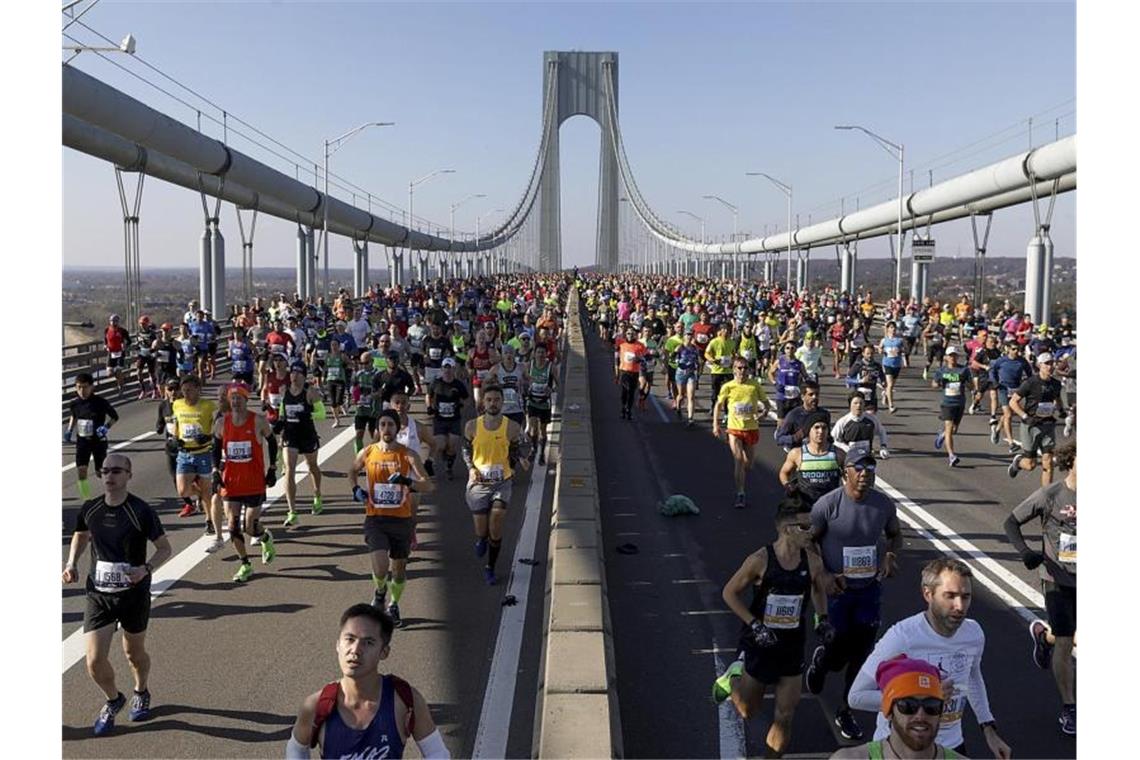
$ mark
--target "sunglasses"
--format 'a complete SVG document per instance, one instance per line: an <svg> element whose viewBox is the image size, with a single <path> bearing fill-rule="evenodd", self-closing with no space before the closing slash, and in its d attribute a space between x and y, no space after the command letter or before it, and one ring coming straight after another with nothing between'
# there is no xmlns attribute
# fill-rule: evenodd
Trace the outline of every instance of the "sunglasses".
<svg viewBox="0 0 1140 760"><path fill-rule="evenodd" d="M787 526L792 530L801 533L807 533L811 532L812 528L811 524L792 523Z"/></svg>
<svg viewBox="0 0 1140 760"><path fill-rule="evenodd" d="M852 469L853 469L857 472L867 472L874 473L876 470L876 465L872 464L854 464L847 466Z"/></svg>
<svg viewBox="0 0 1140 760"><path fill-rule="evenodd" d="M99 471L101 475L121 474L130 472L130 470L125 468L119 467L107 467L109 468L104 468Z"/></svg>
<svg viewBox="0 0 1140 760"><path fill-rule="evenodd" d="M944 703L942 699L931 697L920 698L912 697L904 697L895 700L894 707L903 715L910 716L916 714L920 708L928 715L933 716L939 716L943 713Z"/></svg>

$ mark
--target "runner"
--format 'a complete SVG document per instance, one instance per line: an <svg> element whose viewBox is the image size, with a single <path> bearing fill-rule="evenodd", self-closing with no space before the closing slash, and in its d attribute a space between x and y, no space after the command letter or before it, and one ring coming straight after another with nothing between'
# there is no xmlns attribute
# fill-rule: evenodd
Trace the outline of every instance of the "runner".
<svg viewBox="0 0 1140 760"><path fill-rule="evenodd" d="M1011 758L1010 748L998 735L981 670L986 635L977 621L966 617L972 600L972 572L967 564L957 559L940 557L927 563L922 572L921 587L928 608L891 626L878 642L857 676L849 697L853 709L879 712L884 698L875 677L880 665L902 654L936 665L941 678L942 697L945 702L937 735L937 742L963 756L968 755L961 727L967 702L978 721L989 750L995 758ZM874 737L883 741L891 732L886 715L879 713Z"/></svg>
<svg viewBox="0 0 1140 760"><path fill-rule="evenodd" d="M1009 399L1024 380L1032 376L1032 369L1029 364L1021 355L1021 347L1011 338L1005 343L1006 355L993 361L990 366L990 379L997 386L998 398L1002 413L1001 426L1005 441L1008 445L1010 455L1017 451L1018 445L1012 434L1012 411L1009 405Z"/></svg>
<svg viewBox="0 0 1140 760"><path fill-rule="evenodd" d="M252 574L252 567L246 551L245 536L259 538L263 564L268 564L277 556L272 534L268 529L261 531L260 517L268 488L276 484L277 442L268 421L248 411L249 387L245 383L235 382L226 388L231 409L214 428L213 460L215 469L213 485L222 497L231 540L241 565L232 580L240 583L248 581ZM268 467L262 450L261 439L266 441L268 453Z"/></svg>
<svg viewBox="0 0 1140 760"><path fill-rule="evenodd" d="M69 403L69 422L64 434L64 443L71 443L73 433L76 437L75 448L75 461L77 472L77 492L83 500L92 498L88 477L88 466L93 457L96 471L101 471L108 449L107 437L111 428L119 419L118 413L106 399L94 392L94 379L90 373L82 372L77 375L75 381L76 398Z"/></svg>
<svg viewBox="0 0 1140 760"><path fill-rule="evenodd" d="M153 346L157 336L157 332L149 316L144 314L138 318L139 331L135 337L137 358L135 364L139 388L139 401L148 397L156 399L160 397L156 372L156 363ZM149 382L150 392L146 390Z"/></svg>
<svg viewBox="0 0 1140 760"><path fill-rule="evenodd" d="M164 386L164 395L157 408L157 419L154 432L164 436L164 451L172 484L177 488L177 466L178 444L176 418L173 412L173 403L181 396L178 378L171 377L166 380Z"/></svg>
<svg viewBox="0 0 1140 760"><path fill-rule="evenodd" d="M1022 422L1021 452L1014 455L1007 472L1011 478L1016 477L1020 470L1033 471L1040 458L1041 469L1041 486L1047 486L1052 482L1053 468L1053 451L1055 447L1057 414L1064 418L1066 414L1060 381L1053 377L1055 359L1050 353L1044 352L1037 356L1038 374L1023 381L1010 398L1010 409Z"/></svg>
<svg viewBox="0 0 1140 760"><path fill-rule="evenodd" d="M151 346L152 352L156 359L156 376L159 383L164 385L173 379L177 386L178 374L178 349L172 335L173 326L168 321L161 325L160 331Z"/></svg>
<svg viewBox="0 0 1140 760"><path fill-rule="evenodd" d="M714 684L713 695L718 703L730 694L738 714L745 721L760 711L767 688L772 686L775 696L774 717L766 737L766 756L779 757L791 743L793 715L800 698L806 635L807 597L811 594L812 606L817 610L826 610L826 597L815 584L823 569L818 556L805 550L812 544L810 513L799 500L786 499L778 505L775 517L777 539L750 555L723 588L722 598L742 622L738 658ZM751 587L752 601L746 606L741 597Z"/></svg>
<svg viewBox="0 0 1140 760"><path fill-rule="evenodd" d="M787 414L794 408L802 404L801 393L801 386L805 378L805 371L803 363L794 357L796 346L795 342L784 342L783 347L783 354L770 366L768 379L775 384L776 392L776 412L777 416L776 429L778 430Z"/></svg>
<svg viewBox="0 0 1140 760"><path fill-rule="evenodd" d="M401 758L410 737L426 760L448 760L451 756L432 718L427 702L419 692L397 676L379 674L380 663L389 657L393 626L391 618L370 605L358 603L342 614L336 647L342 677L304 699L285 749L286 760L304 760L310 757L310 749L318 747L321 758L359 757L364 758Z"/></svg>
<svg viewBox="0 0 1140 760"><path fill-rule="evenodd" d="M620 412L622 420L632 420L633 404L637 396L641 369L647 350L646 346L637 339L637 331L630 325L624 329L624 339L615 339L614 348L614 363L615 383L620 386Z"/></svg>
<svg viewBox="0 0 1140 760"><path fill-rule="evenodd" d="M448 481L454 478L454 464L461 446L463 405L469 394L466 385L455 377L456 360L450 356L441 361L442 376L434 380L427 389L428 413L433 416L432 434L437 438L436 453L444 460Z"/></svg>
<svg viewBox="0 0 1140 760"><path fill-rule="evenodd" d="M358 453L355 459L352 474L354 500L365 504L364 535L370 554L374 590L372 605L378 609L384 608L386 594L390 592L391 600L386 609L396 627L402 626L399 604L406 582L406 567L414 535L417 504L416 493L431 493L435 488L416 450L398 442L401 414L392 408L379 413L379 440ZM360 469L366 470L367 491L358 485Z"/></svg>
<svg viewBox="0 0 1140 760"><path fill-rule="evenodd" d="M329 346L329 351L325 358L324 365L324 386L328 396L333 418L332 427L337 428L340 422L340 416L345 414L346 385L348 378L348 371L346 355L341 350L341 343L336 340L331 340Z"/></svg>
<svg viewBox="0 0 1140 760"><path fill-rule="evenodd" d="M945 352L945 365L937 369L930 387L942 389L939 416L942 425L934 440L934 447L939 450L945 447L948 457L949 466L956 467L961 461L954 451L954 438L965 411L965 390L969 376L968 370L958 364L959 351L956 346L949 346Z"/></svg>
<svg viewBox="0 0 1140 760"><path fill-rule="evenodd" d="M732 336L732 326L727 320L721 322L717 327L717 335L709 342L704 351L703 357L708 364L711 382L710 397L710 407L715 406L722 386L734 378L734 358L737 348L737 342Z"/></svg>
<svg viewBox="0 0 1140 760"><path fill-rule="evenodd" d="M640 342L645 346L646 351L642 361L640 371L638 409L645 412L648 399L652 391L654 375L660 355L660 345L657 337L653 335L649 322L644 322L641 329Z"/></svg>
<svg viewBox="0 0 1140 760"><path fill-rule="evenodd" d="M843 486L825 495L812 506L813 539L818 545L826 571L824 587L829 589L827 618L833 631L823 630L806 674L807 689L814 694L821 693L828 673L846 668L844 691L834 721L844 739L857 741L864 736L848 705L847 696L857 674L873 648L881 618L881 580L893 576L898 569L897 555L902 546L902 537L894 502L874 488L876 462L869 450L855 446L846 457ZM880 537L885 534L889 547L880 562Z"/></svg>
<svg viewBox="0 0 1140 760"><path fill-rule="evenodd" d="M929 380L929 370L937 361L937 367L941 366L944 357L946 341L945 326L939 321L939 317L934 317L922 332L922 337L926 346L925 356L926 362L923 371L923 381ZM948 310L942 313L949 315Z"/></svg>
<svg viewBox="0 0 1140 760"><path fill-rule="evenodd" d="M1075 653L1077 619L1076 540L1077 531L1076 482L1076 443L1072 442L1058 449L1055 455L1055 465L1068 473L1064 480L1044 486L1036 491L1015 508L1004 524L1006 536L1020 554L1025 568L1032 570L1040 567L1040 575L1049 625L1035 619L1029 626L1033 644L1033 660L1038 667L1052 670L1062 700L1061 729L1067 735L1076 736ZM1030 550L1020 527L1035 519L1041 522L1042 551Z"/></svg>
<svg viewBox="0 0 1140 760"><path fill-rule="evenodd" d="M548 361L545 346L535 346L533 360L527 370L526 391L526 415L527 419L526 430L532 448L538 448L538 462L540 466L545 464L545 452L547 444L547 430L552 418L552 394L558 382L552 364Z"/></svg>
<svg viewBox="0 0 1140 760"><path fill-rule="evenodd" d="M815 410L803 416L799 436L803 443L789 451L778 475L780 481L789 495L798 494L809 507L825 494L839 487L843 478L844 452L836 448L829 440L829 418L823 410Z"/></svg>
<svg viewBox="0 0 1140 760"><path fill-rule="evenodd" d="M752 465L754 447L758 441L760 419L766 417L769 411L769 402L760 382L748 375L748 362L738 357L733 364L734 379L722 385L713 410L713 435L719 439L721 433L720 414L727 410L727 425L728 441L734 464L734 480L736 489L735 508L741 509L746 506L745 490L747 474Z"/></svg>
<svg viewBox="0 0 1140 760"><path fill-rule="evenodd" d="M484 390L485 413L467 422L463 438L463 457L469 471L466 492L466 503L472 513L476 538L475 551L477 557L487 556L484 574L488 586L497 584L495 568L501 548L503 525L512 495L514 467L529 470L529 441L520 425L501 416L502 390L497 386L486 386Z"/></svg>
<svg viewBox="0 0 1140 760"><path fill-rule="evenodd" d="M503 415L514 421L522 427L526 428L526 413L524 407L524 400L527 396L526 389L527 368L516 360L515 348L509 345L503 345L499 362L491 369L486 382L502 387L504 396L503 407ZM540 452L540 464L544 463Z"/></svg>
<svg viewBox="0 0 1140 760"><path fill-rule="evenodd" d="M883 358L881 366L885 379L885 385L884 396L890 413L895 413L896 409L894 397L894 391L897 380L903 366L905 347L904 339L897 336L897 327L895 322L887 322L885 329L885 336L880 340L879 348Z"/></svg>
<svg viewBox="0 0 1140 760"><path fill-rule="evenodd" d="M364 447L364 432L368 431L370 442L375 439L377 432L377 421L380 408L379 389L382 379L380 373L375 370L372 363L371 351L363 348L359 355L359 364L352 380L352 395L355 402L354 421L355 436L354 441L354 453L359 453Z"/></svg>
<svg viewBox="0 0 1140 760"><path fill-rule="evenodd" d="M123 392L123 368L126 363L125 354L130 341L129 333L119 323L119 315L111 314L108 320L108 325L104 331L104 347L107 354L107 370L109 375L114 375L117 390L121 395Z"/></svg>
<svg viewBox="0 0 1140 760"><path fill-rule="evenodd" d="M290 384L283 391L278 423L282 433L282 443L285 449L285 493L288 511L283 523L284 527L291 527L297 524L296 501L296 472L298 456L304 456L312 480L314 492L311 513L318 516L323 510L321 491L322 475L318 460L320 441L314 422L325 419L326 411L318 390L306 383L306 367L299 359L290 366Z"/></svg>
<svg viewBox="0 0 1140 760"><path fill-rule="evenodd" d="M969 367L973 375L973 388L974 392L970 409L976 411L981 405L984 399L988 399L990 414L989 422L991 443L997 444L1000 439L1000 420L998 412L998 399L997 386L990 376L990 370L995 362L1002 356L995 333L987 333L977 347L971 353L969 359Z"/></svg>
<svg viewBox="0 0 1140 760"><path fill-rule="evenodd" d="M145 501L127 491L131 475L131 461L122 454L109 454L100 470L103 479L104 495L83 504L77 515L69 553L61 578L65 584L78 581L77 563L90 543L92 555L86 582L86 607L84 618L87 671L107 698L93 726L95 736L105 735L114 727L116 714L126 705L126 697L117 689L114 671L108 659L111 642L117 626L123 629L123 648L134 679L134 691L129 712L132 722L149 718L151 697L148 687L151 659L145 648L145 637L151 609L150 585L152 572L172 555L172 549L157 514ZM146 557L147 541L154 543L155 551L148 562Z"/></svg>
<svg viewBox="0 0 1140 760"><path fill-rule="evenodd" d="M875 675L876 681L883 696L879 710L890 720L890 731L886 738L861 745L842 748L831 755L832 759L868 758L872 760L881 760L888 757L901 758L957 758L961 756L953 750L935 743L945 706L942 696L943 688L937 667L927 662L901 655L895 659L881 663Z"/></svg>
<svg viewBox="0 0 1140 760"><path fill-rule="evenodd" d="M181 380L182 398L173 402L172 409L175 421L178 450L176 465L178 495L184 502L178 517L185 518L201 511L206 517L207 533L214 535L214 540L206 546L205 551L212 554L223 546L221 510L215 507L212 497L212 447L214 438L212 432L216 409L215 402L201 398L201 384L196 375L188 375ZM199 502L195 507L195 496Z"/></svg>
<svg viewBox="0 0 1140 760"><path fill-rule="evenodd" d="M870 343L862 346L860 355L852 362L847 375L847 386L856 390L864 396L865 402L864 407L871 413L877 413L878 409L877 402L878 387L884 384L885 378L885 369L874 357L874 348Z"/></svg>
<svg viewBox="0 0 1140 760"><path fill-rule="evenodd" d="M875 436L879 441L879 459L888 459L889 453L887 431L875 415L865 411L865 400L863 395L857 391L852 391L848 396L849 412L837 420L831 429L831 437L836 442L850 445L864 442L870 451Z"/></svg>
<svg viewBox="0 0 1140 760"><path fill-rule="evenodd" d="M701 354L695 344L692 332L684 335L682 344L675 349L673 354L677 369L675 373L675 385L677 394L674 398L673 405L679 419L681 415L681 403L683 398L685 403L687 412L687 426L693 427L694 402L695 388L700 374L701 364Z"/></svg>
<svg viewBox="0 0 1140 760"><path fill-rule="evenodd" d="M789 411L782 425L777 429L776 440L777 444L783 447L785 452L800 446L806 438L810 428L804 426L805 419L817 411L822 413L829 432L831 428L831 415L829 411L819 406L819 399L820 389L818 383L807 379L802 386L802 405L796 407Z"/></svg>

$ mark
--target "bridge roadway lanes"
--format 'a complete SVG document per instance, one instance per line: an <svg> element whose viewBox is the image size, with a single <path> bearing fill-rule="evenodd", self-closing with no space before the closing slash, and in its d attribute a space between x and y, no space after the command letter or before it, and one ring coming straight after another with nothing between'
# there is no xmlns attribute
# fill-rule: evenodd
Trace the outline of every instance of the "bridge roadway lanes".
<svg viewBox="0 0 1140 760"><path fill-rule="evenodd" d="M612 354L593 333L588 341L594 430L610 605L614 628L618 687L625 750L628 757L716 757L735 751L733 735L739 720L720 721L709 694L718 663L733 659L739 625L720 599L721 588L747 554L775 538L771 510L782 493L776 475L785 453L771 440L772 422L764 423L756 463L748 481L749 507L734 511L731 464L726 444L711 437L707 380L698 392L698 426L688 431L662 401L669 423L651 406L631 423L619 420L619 391L612 381ZM1006 543L1000 527L1010 508L1039 485L1036 474L1009 480L1004 467L1008 460L988 439L987 416L964 419L960 471L950 470L944 454L932 450L938 394L922 385L920 369L904 371L897 414L883 416L894 456L879 467L882 477L1036 590L1037 584ZM978 582L970 614L988 634L983 667L992 708L1015 757L1075 757L1075 741L1062 737L1055 723L1060 704L1051 676L1031 665L1024 619ZM842 687L841 674L832 674L819 698L805 692L795 719L791 756L826 756L841 743L830 718ZM903 573L885 584L884 625L921 610L918 569L939 552L904 523ZM702 515L667 518L657 513L656 502L668 493L686 493L701 507ZM771 714L770 696L764 711L745 728L748 754L760 755ZM845 388L826 374L822 402L838 417L844 410ZM989 756L972 714L964 724L972 757ZM614 547L627 541L638 545L639 555L619 555ZM861 712L860 721L870 735L873 715ZM655 391L664 399L663 380L658 372Z"/></svg>
<svg viewBox="0 0 1140 760"><path fill-rule="evenodd" d="M254 578L242 586L230 580L238 565L231 544L204 559L154 602L147 646L152 656L153 718L135 725L121 712L114 734L96 740L90 729L103 697L79 663L63 672L63 754L67 757L279 757L303 697L339 675L334 650L339 615L351 604L371 600L370 572L361 530L361 507L351 500L347 475L353 458L350 439L324 464L324 514L311 516L311 480L299 481L300 525L289 532L280 527L286 509L283 495L266 514L277 541L278 557L266 568L254 547ZM499 564L500 584L490 589L482 581L481 562L473 556L471 520L462 498L462 460L454 482L448 482L439 467L436 493L426 497L419 524L419 547L409 562L409 582L400 606L406 625L395 633L388 668L421 689L454 757L471 755L499 624L501 605L523 515L529 476L523 476L515 489ZM180 519L159 436L152 436L125 447L135 469L130 490L157 507L177 556L202 535L202 518ZM540 654L543 574L533 573L507 755L530 756L534 691ZM131 401L117 406L122 419L112 432L112 445L153 429L157 402ZM84 595L81 583L62 587L62 633L64 640L83 624ZM554 470L549 468L534 558L545 568ZM77 506L74 468L63 474L63 517L70 531ZM128 694L133 682L117 639L111 655L120 690ZM330 420L318 424L323 446L346 429L332 429ZM74 462L73 446L64 446L63 465ZM63 533L61 563L67 556L70 532ZM424 420L422 400L416 400L412 413Z"/></svg>

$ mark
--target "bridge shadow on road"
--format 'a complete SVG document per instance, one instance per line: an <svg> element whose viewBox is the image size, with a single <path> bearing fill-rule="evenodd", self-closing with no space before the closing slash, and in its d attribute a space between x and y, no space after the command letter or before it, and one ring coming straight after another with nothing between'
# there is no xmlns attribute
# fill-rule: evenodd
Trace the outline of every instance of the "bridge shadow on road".
<svg viewBox="0 0 1140 760"><path fill-rule="evenodd" d="M307 604L281 604L261 606L249 605L229 605L192 602L172 602L154 608L151 613L151 617L188 618L194 618L207 621L239 615L277 613L284 614L292 614L311 607Z"/></svg>
<svg viewBox="0 0 1140 760"><path fill-rule="evenodd" d="M130 724L129 732L136 733L163 731L182 731L242 742L259 743L288 741L296 715L281 715L264 712L216 709L200 706L165 704L155 706L148 721ZM208 725L200 725L173 718L180 715L209 716L234 721L247 726L263 726L268 730ZM90 725L65 726L62 731L63 742L86 740L92 738ZM116 729L117 734L124 729Z"/></svg>

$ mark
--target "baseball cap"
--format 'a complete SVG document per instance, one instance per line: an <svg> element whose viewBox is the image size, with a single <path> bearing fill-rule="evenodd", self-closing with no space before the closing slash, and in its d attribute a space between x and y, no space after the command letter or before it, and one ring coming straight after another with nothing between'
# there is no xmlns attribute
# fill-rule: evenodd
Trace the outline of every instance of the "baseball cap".
<svg viewBox="0 0 1140 760"><path fill-rule="evenodd" d="M1037 355L1036 361L1039 364L1047 362L1051 363L1055 360L1052 354L1048 352L1042 352Z"/></svg>
<svg viewBox="0 0 1140 760"><path fill-rule="evenodd" d="M950 346L945 350L946 355L956 355L960 353L958 348L955 346Z"/></svg>
<svg viewBox="0 0 1140 760"><path fill-rule="evenodd" d="M845 462L845 466L852 466L866 463L875 464L876 460L870 448L869 442L859 442L850 445Z"/></svg>
<svg viewBox="0 0 1140 760"><path fill-rule="evenodd" d="M450 357L443 359L441 366L444 367L455 367L456 363L454 359Z"/></svg>
<svg viewBox="0 0 1140 760"><path fill-rule="evenodd" d="M303 362L299 361L294 361L290 366L290 372L299 372L303 374L307 374L307 367Z"/></svg>

